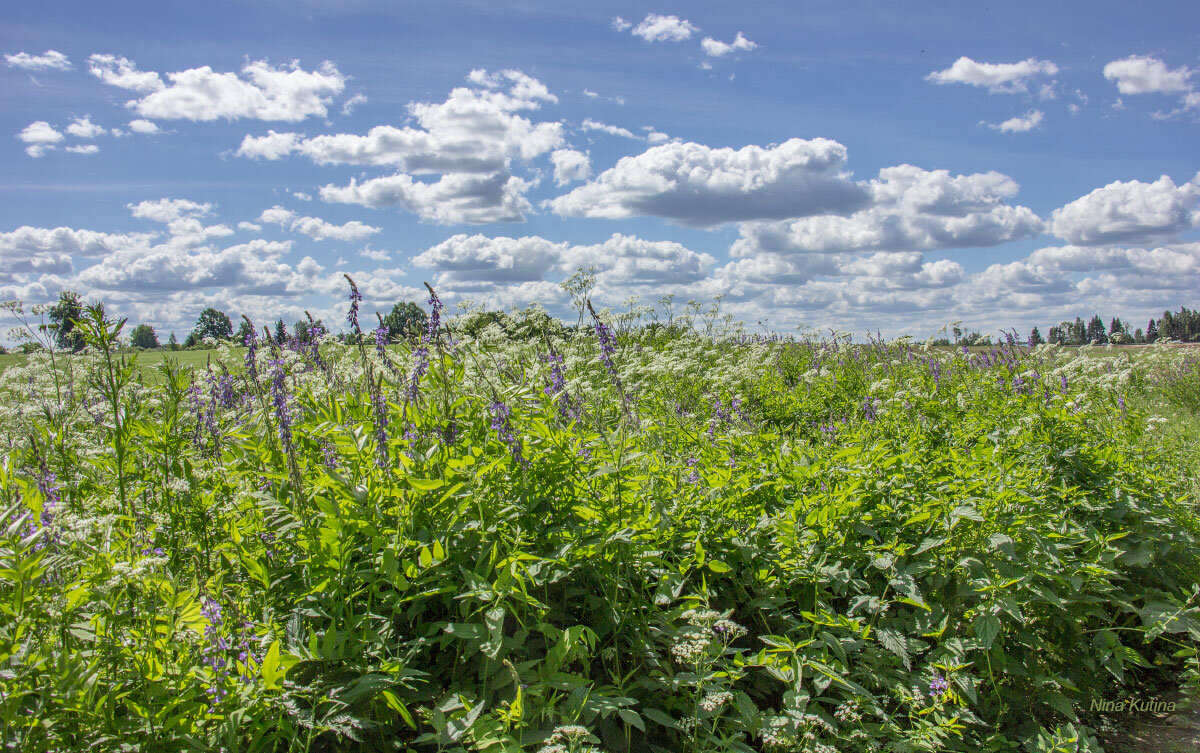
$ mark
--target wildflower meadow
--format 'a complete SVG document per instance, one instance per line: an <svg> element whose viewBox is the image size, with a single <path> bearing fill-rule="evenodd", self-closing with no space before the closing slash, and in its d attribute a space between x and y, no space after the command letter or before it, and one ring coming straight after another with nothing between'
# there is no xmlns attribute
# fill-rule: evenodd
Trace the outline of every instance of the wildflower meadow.
<svg viewBox="0 0 1200 753"><path fill-rule="evenodd" d="M124 325L93 304L76 324L87 346L77 355L45 348L0 373L0 734L6 749L24 751L640 751L1021 751L1040 753L1102 750L1093 702L1157 683L1192 693L1200 686L1200 559L1196 472L1200 371L1189 352L1156 345L1139 352L1008 343L984 348L941 348L908 340L756 336L726 321L642 322L579 302L579 326L564 326L532 307L468 335L430 289L426 329L395 342L360 318L358 290L351 280L345 335L281 342L254 322L245 343L222 343L198 369L167 360L150 368L118 346Z"/></svg>

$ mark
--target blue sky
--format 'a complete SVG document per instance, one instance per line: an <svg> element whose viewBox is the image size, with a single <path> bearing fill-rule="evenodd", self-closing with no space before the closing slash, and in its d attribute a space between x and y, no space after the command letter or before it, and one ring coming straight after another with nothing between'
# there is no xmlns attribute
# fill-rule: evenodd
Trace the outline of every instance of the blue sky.
<svg viewBox="0 0 1200 753"><path fill-rule="evenodd" d="M432 282L445 300L505 307L538 301L561 316L569 303L557 284L580 265L596 265L598 303L723 298L721 309L757 328L829 327L924 335L953 320L981 330L1051 324L1066 317L1117 314L1138 324L1167 308L1200 303L1200 7L1193 3L928 3L766 2L762 3L376 2L74 3L9 4L0 13L0 130L9 134L0 163L0 298L44 303L66 288L182 338L206 305L261 321L298 319L306 308L337 327L345 314L343 271L359 280L368 310L424 299L421 282Z"/></svg>

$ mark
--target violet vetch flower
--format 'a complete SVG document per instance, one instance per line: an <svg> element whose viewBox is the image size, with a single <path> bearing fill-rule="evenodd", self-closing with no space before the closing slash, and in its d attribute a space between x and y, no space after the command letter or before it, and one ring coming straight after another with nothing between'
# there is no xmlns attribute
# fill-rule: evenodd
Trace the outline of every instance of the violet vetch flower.
<svg viewBox="0 0 1200 753"><path fill-rule="evenodd" d="M196 433L194 439L195 443L199 446L201 439L201 428L204 423L204 410L203 391L200 385L194 379L187 391L187 397L188 401L196 420Z"/></svg>
<svg viewBox="0 0 1200 753"><path fill-rule="evenodd" d="M256 383L258 378L256 358L257 354L258 344L256 333L251 325L250 331L247 334L244 341L247 351L244 357L244 364L247 372L250 376L251 381Z"/></svg>
<svg viewBox="0 0 1200 753"><path fill-rule="evenodd" d="M215 707L228 694L223 684L228 675L225 653L231 648L221 632L221 628L224 622L221 606L214 600L204 597L200 613L209 621L204 633L207 642L201 651L205 663L214 675L206 689L210 712L215 711Z"/></svg>
<svg viewBox="0 0 1200 753"><path fill-rule="evenodd" d="M283 445L284 451L290 454L292 450L292 438L291 434L292 418L287 394L285 374L282 363L278 358L269 360L271 371L270 393L278 426L279 437Z"/></svg>
<svg viewBox="0 0 1200 753"><path fill-rule="evenodd" d="M869 397L864 400L863 407L862 405L865 418L870 423L874 423L877 418L877 414L875 400Z"/></svg>
<svg viewBox="0 0 1200 753"><path fill-rule="evenodd" d="M421 340L426 343L433 342L437 337L440 326L441 313L443 309L443 305L433 288L428 283L424 283L429 292L430 296L427 302L431 309L427 322L426 330Z"/></svg>
<svg viewBox="0 0 1200 753"><path fill-rule="evenodd" d="M363 298L355 283L348 275L344 275L351 287L351 292L349 297L350 307L347 316L347 320L355 334L360 334L361 332L358 319L359 305Z"/></svg>
<svg viewBox="0 0 1200 753"><path fill-rule="evenodd" d="M333 445L329 440L322 440L320 445L323 457L324 465L331 470L336 470L339 466L338 456L336 450Z"/></svg>
<svg viewBox="0 0 1200 753"><path fill-rule="evenodd" d="M388 421L387 402L378 384L375 390L371 390L371 400L374 418L378 457L376 462L379 468L387 468L389 464L387 427Z"/></svg>
<svg viewBox="0 0 1200 753"><path fill-rule="evenodd" d="M550 366L547 385L543 389L543 393L554 402L561 417L568 421L580 418L580 409L568 391L563 365L564 361L562 356L552 352L542 357Z"/></svg>
<svg viewBox="0 0 1200 753"><path fill-rule="evenodd" d="M489 407L492 414L491 428L496 432L500 441L507 445L512 456L521 465L528 465L523 456L520 440L516 437L511 425L511 409L503 402L496 400Z"/></svg>
<svg viewBox="0 0 1200 753"><path fill-rule="evenodd" d="M416 402L419 395L419 386L422 378L427 371L429 363L428 356L428 350L423 344L413 349L412 353L413 361L413 367L406 390L406 396L409 402Z"/></svg>
<svg viewBox="0 0 1200 753"><path fill-rule="evenodd" d="M689 457L686 462L688 467L690 468L690 472L687 478L688 482L692 484L696 484L701 480L696 469L697 460L693 457Z"/></svg>
<svg viewBox="0 0 1200 753"><path fill-rule="evenodd" d="M616 368L612 358L616 352L616 341L609 327L596 317L594 327L600 346L600 357L602 362L610 373L615 377L617 376Z"/></svg>
<svg viewBox="0 0 1200 753"><path fill-rule="evenodd" d="M935 672L929 686L929 693L931 697L939 697L947 691L949 687L948 680L937 672Z"/></svg>

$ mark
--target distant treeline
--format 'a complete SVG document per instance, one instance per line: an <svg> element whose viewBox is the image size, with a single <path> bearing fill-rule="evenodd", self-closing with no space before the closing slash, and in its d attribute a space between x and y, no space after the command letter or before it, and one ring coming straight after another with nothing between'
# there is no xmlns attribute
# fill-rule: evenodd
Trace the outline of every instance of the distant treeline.
<svg viewBox="0 0 1200 753"><path fill-rule="evenodd" d="M1098 314L1085 322L1081 317L1050 326L1045 336L1034 326L1026 341L1031 347L1045 342L1070 346L1093 344L1143 344L1166 340L1200 343L1200 312L1181 307L1178 312L1164 311L1160 319L1151 318L1144 329L1113 316L1107 326ZM150 324L139 324L129 331L129 346L143 349L167 348L173 350L208 347L205 340L245 342L252 324L244 318L236 331L229 316L214 308L207 308L200 315L194 328L181 343L172 331L164 344ZM476 310L460 319L456 330L470 337L490 326L496 326L508 336L518 338L551 334L565 335L577 327L553 319L543 310L529 309L516 318L501 311ZM653 311L644 310L636 316L618 315L618 329L673 329L680 326L690 327L698 316L710 332L717 316L715 305L706 316L700 312L700 303L691 300L684 316L672 317L670 308L672 295L659 302L666 306L668 320L661 322ZM75 292L63 291L48 315L53 338L57 347L75 350L83 348L82 334L74 330L73 321L82 317L83 302ZM391 341L418 336L426 326L428 315L417 303L404 301L395 304L387 316L379 316L379 328L386 330L386 338ZM281 343L293 340L307 342L329 331L320 320L308 316L288 327L282 319L275 320L270 328L272 338ZM952 326L952 336L933 339L935 345L990 345L992 336ZM648 313L653 321L643 323L642 316ZM34 343L27 343L23 350L39 347ZM1013 331L1005 337L1020 339Z"/></svg>
<svg viewBox="0 0 1200 753"><path fill-rule="evenodd" d="M1051 343L1065 345L1151 343L1161 340L1169 340L1185 342L1200 342L1200 312L1181 307L1178 312L1164 311L1160 318L1149 320L1144 330L1116 317L1112 318L1107 327L1099 316L1094 316L1086 323L1078 317L1073 321L1065 321L1049 328L1045 340ZM1042 343L1042 338L1036 326L1030 334L1029 341L1030 345Z"/></svg>

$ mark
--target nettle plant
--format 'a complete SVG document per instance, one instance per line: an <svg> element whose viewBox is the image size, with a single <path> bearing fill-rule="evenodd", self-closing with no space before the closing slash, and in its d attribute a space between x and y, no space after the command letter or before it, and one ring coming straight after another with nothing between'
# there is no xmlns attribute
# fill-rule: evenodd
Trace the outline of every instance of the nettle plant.
<svg viewBox="0 0 1200 753"><path fill-rule="evenodd" d="M575 282L579 327L552 326L536 307L464 332L431 289L424 331L390 343L387 326L364 330L353 280L344 342L313 326L284 342L249 323L242 347L220 346L204 368L146 367L118 346L124 324L93 305L76 324L87 346L73 356L49 348L0 373L0 615L0 728L8 748L32 751L95 749L297 751L1071 751L1098 750L1089 703L1173 672L1196 683L1200 601L1192 457L1181 443L1198 377L1192 363L1161 348L1144 360L1007 343L988 349L940 350L903 341L802 340L747 335L696 304L640 327L642 312L618 320L591 308L586 274Z"/></svg>

